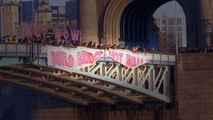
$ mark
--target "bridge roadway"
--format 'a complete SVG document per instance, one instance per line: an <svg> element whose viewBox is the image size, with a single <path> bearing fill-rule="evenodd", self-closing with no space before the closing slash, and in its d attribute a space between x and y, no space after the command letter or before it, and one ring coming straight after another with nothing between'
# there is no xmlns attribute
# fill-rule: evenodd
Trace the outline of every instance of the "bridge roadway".
<svg viewBox="0 0 213 120"><path fill-rule="evenodd" d="M25 64L2 66L0 69L0 81L4 82L8 82L14 84L22 86L55 96L79 105L89 105L95 103L101 103L109 105L113 105L126 102L136 104L142 104L147 101L157 101L165 103L171 103L171 87L170 83L173 78L171 75L175 65L175 55L157 54L151 54L154 56L152 60L147 63L136 68L130 68L126 67L106 56L103 57L93 65L82 68L77 71L71 72L65 71L46 64ZM11 57L15 58L22 57L28 57L31 55L30 50L31 48L29 44L0 44L0 57ZM47 48L45 45L35 44L33 46L33 56L40 59L47 59Z"/></svg>

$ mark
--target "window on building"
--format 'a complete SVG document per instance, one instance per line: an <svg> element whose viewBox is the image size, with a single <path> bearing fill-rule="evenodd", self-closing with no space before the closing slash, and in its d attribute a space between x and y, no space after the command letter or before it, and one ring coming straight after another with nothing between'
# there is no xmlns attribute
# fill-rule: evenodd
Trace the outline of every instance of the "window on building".
<svg viewBox="0 0 213 120"><path fill-rule="evenodd" d="M168 25L171 25L172 23L171 19L168 18Z"/></svg>
<svg viewBox="0 0 213 120"><path fill-rule="evenodd" d="M168 31L170 31L174 32L175 28L174 30L174 27L170 26L169 28L168 26Z"/></svg>
<svg viewBox="0 0 213 120"><path fill-rule="evenodd" d="M59 14L65 14L65 7L59 7L58 10L59 10Z"/></svg>
<svg viewBox="0 0 213 120"><path fill-rule="evenodd" d="M162 24L165 25L166 25L166 20L162 20Z"/></svg>
<svg viewBox="0 0 213 120"><path fill-rule="evenodd" d="M177 26L177 31L182 31L182 27L180 25L178 28Z"/></svg>
<svg viewBox="0 0 213 120"><path fill-rule="evenodd" d="M52 12L53 14L57 14L57 10L53 10Z"/></svg>
<svg viewBox="0 0 213 120"><path fill-rule="evenodd" d="M178 34L178 38L182 38L182 34Z"/></svg>
<svg viewBox="0 0 213 120"><path fill-rule="evenodd" d="M177 18L177 25L182 25L182 19L181 18Z"/></svg>
<svg viewBox="0 0 213 120"><path fill-rule="evenodd" d="M65 17L59 17L60 20L65 20Z"/></svg>
<svg viewBox="0 0 213 120"><path fill-rule="evenodd" d="M52 17L52 19L57 20L57 17Z"/></svg>

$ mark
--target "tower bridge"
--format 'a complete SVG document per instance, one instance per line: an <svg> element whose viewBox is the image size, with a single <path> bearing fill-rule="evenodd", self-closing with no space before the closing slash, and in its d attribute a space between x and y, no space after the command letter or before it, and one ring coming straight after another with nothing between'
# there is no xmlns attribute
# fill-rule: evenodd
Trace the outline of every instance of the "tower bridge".
<svg viewBox="0 0 213 120"><path fill-rule="evenodd" d="M1 61L12 59L16 59L9 65L4 65L0 67L0 81L13 84L24 87L54 96L54 100L60 98L65 100L59 102L51 101L48 96L41 100L40 97L35 100L31 97L27 100L22 101L27 95L20 95L22 91L16 97L13 102L19 102L18 104L6 103L0 102L0 119L10 116L6 113L23 120L36 119L59 119L64 118L78 120L86 119L90 120L97 119L125 119L176 120L196 120L212 119L212 65L213 57L212 53L199 53L179 55L145 53L153 57L146 63L132 67L128 66L114 58L110 57L105 54L92 64L71 70L67 70L56 61L56 65L50 64L48 56L48 46L37 44L32 45L28 44L0 44L0 53ZM79 16L80 20L79 27L82 32L82 42L88 42L90 41L102 44L118 44L123 41L126 44L139 43L143 45L158 47L159 43L155 36L158 30L152 28L153 23L152 16L156 9L162 5L173 0L78 0L79 10ZM186 28L187 46L204 47L211 47L213 43L212 38L212 25L213 21L212 14L212 0L175 0L183 9L186 19ZM8 6L13 9L4 8L11 4L6 4L1 6L2 11L4 9L1 20L5 22L2 26L4 30L2 35L11 34L15 28L13 22L18 23L18 5ZM175 102L175 107L169 110L164 110L165 106L160 109L156 105L154 110L132 109L127 108L118 110L114 106L125 105L128 103L135 105L146 105L146 101L159 103L164 105L167 103L171 104ZM98 104L110 106L113 105L112 109L107 110L91 109L94 104ZM86 107L86 109L75 109L72 105L63 104L64 101ZM10 13L17 13L15 21L10 21ZM47 16L42 13L43 21L49 20L50 12ZM27 102L37 102L34 107L29 105L35 104ZM137 55L145 56L144 52ZM84 60L82 63L89 62ZM100 111L105 113L101 115ZM24 92L29 92L28 89ZM61 65L68 65L67 63ZM76 118L75 113L78 115Z"/></svg>
<svg viewBox="0 0 213 120"><path fill-rule="evenodd" d="M114 105L127 102L135 104L142 104L147 101L158 101L164 103L170 103L171 92L170 80L174 79L171 73L174 69L175 63L175 55L161 54L153 53L141 53L135 54L129 51L133 56L142 56L146 54L146 56L151 56L152 58L148 60L146 64L139 65L136 67L129 67L104 54L100 59L93 63L86 66L76 68L73 70L69 71L69 68L65 67L55 64L55 66L47 59L51 59L48 54L49 48L47 45L36 44L32 45L28 44L0 44L0 57L10 57L19 59L20 57L27 58L32 57L38 59L32 64L25 64L2 66L0 70L1 81L7 82L37 90L41 92L49 94L72 102L76 104L83 105L89 105L92 103L102 103L110 105ZM93 50L90 48L79 48L86 51ZM74 52L74 47L69 50L70 54ZM53 47L53 49L57 49L59 47ZM120 50L121 52L126 50ZM33 49L33 52L30 50Z"/></svg>

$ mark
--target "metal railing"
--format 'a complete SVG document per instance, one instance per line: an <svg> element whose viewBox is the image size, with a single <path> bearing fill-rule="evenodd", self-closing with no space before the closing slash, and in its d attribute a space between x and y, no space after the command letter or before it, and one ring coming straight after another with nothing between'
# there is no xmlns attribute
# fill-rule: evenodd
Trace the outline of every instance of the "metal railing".
<svg viewBox="0 0 213 120"><path fill-rule="evenodd" d="M0 57L30 57L32 54L34 57L43 58L47 58L47 45L39 44L35 43L31 44L26 44L26 43L24 44L0 44ZM149 60L149 64L154 64L171 65L175 65L175 61L176 59L175 55L171 54L153 53L143 53L146 54L152 54L153 58L150 62ZM104 56L104 57L99 60L102 61L112 61L114 60L106 56Z"/></svg>

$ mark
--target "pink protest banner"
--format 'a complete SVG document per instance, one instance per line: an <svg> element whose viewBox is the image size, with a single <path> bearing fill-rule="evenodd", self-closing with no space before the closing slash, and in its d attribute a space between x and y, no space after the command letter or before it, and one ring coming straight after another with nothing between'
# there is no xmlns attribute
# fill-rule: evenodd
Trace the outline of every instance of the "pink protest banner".
<svg viewBox="0 0 213 120"><path fill-rule="evenodd" d="M55 38L56 40L60 40L61 39L61 35L62 37L63 35L66 42L68 38L69 36L70 34L71 36L71 40L74 41L82 41L82 34L81 30L70 30L69 32L67 28L62 29L58 27L56 27L54 28ZM64 32L61 32L62 31Z"/></svg>
<svg viewBox="0 0 213 120"><path fill-rule="evenodd" d="M61 40L61 30L59 28L55 28L54 30L55 34L55 38L57 41Z"/></svg>
<svg viewBox="0 0 213 120"><path fill-rule="evenodd" d="M56 67L60 69L62 69L70 72L78 70L83 67L89 66L97 62L104 54L104 50L93 49L84 47L71 48L67 48L60 46L61 47L47 46L48 60L48 65Z"/></svg>
<svg viewBox="0 0 213 120"><path fill-rule="evenodd" d="M73 41L77 41L80 40L80 42L82 38L81 35L81 31L79 30L71 30L71 37Z"/></svg>
<svg viewBox="0 0 213 120"><path fill-rule="evenodd" d="M64 32L64 38L67 44L67 41L69 36L69 32L65 27Z"/></svg>
<svg viewBox="0 0 213 120"><path fill-rule="evenodd" d="M48 32L48 30L47 26L41 26L41 31L44 35L45 32Z"/></svg>
<svg viewBox="0 0 213 120"><path fill-rule="evenodd" d="M68 71L73 72L80 69L81 68L92 65L98 61L99 59L105 55L124 65L130 68L135 68L146 63L151 60L153 56L152 54L136 53L132 53L131 51L127 50L118 49L114 50L115 49L110 49L107 51L102 50L98 49L94 49L80 46L76 48L68 48L60 46L60 47L51 46L47 46L48 60L48 65L52 66Z"/></svg>
<svg viewBox="0 0 213 120"><path fill-rule="evenodd" d="M146 63L151 60L153 56L151 54L135 53L131 52L133 51L118 49L108 49L110 50L106 51L106 55L110 57L116 61L124 65L125 66L132 68L135 68Z"/></svg>
<svg viewBox="0 0 213 120"><path fill-rule="evenodd" d="M104 55L104 51L102 50L92 49L84 47L78 47L77 50L77 54L78 66L92 65L93 64L97 61Z"/></svg>
<svg viewBox="0 0 213 120"><path fill-rule="evenodd" d="M32 26L28 24L26 24L25 29L25 36L28 38L32 37L33 33L32 28Z"/></svg>
<svg viewBox="0 0 213 120"><path fill-rule="evenodd" d="M34 29L33 33L37 38L40 37L41 37L41 31L42 33L41 28L40 26L35 26Z"/></svg>

